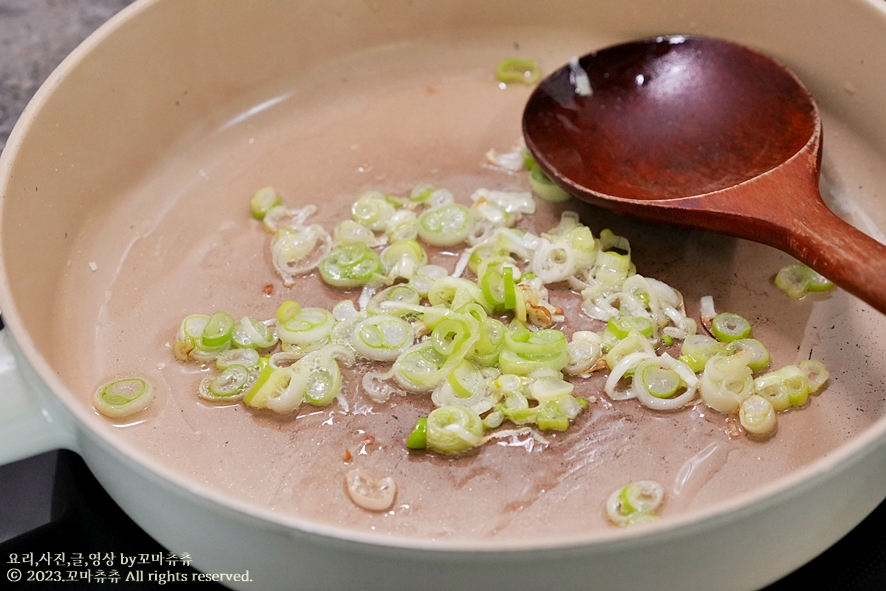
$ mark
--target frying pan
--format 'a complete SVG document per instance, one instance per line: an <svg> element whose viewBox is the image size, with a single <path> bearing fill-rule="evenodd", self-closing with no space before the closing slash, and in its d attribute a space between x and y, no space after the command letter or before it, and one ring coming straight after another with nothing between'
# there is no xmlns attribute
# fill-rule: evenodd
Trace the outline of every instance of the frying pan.
<svg viewBox="0 0 886 591"><path fill-rule="evenodd" d="M632 239L640 267L681 287L691 308L701 295L713 294L718 305L752 317L778 365L814 355L825 361L834 375L826 391L802 410L783 415L776 438L764 443L729 438L719 417L649 416L622 404L595 413L633 419L642 430L601 429L619 454L579 447L568 464L592 474L580 481L560 480L517 511L500 534L462 527L458 507L482 523L491 511L485 488L551 466L549 451L496 447L464 462L408 460L408 469L429 477L425 485L404 477L394 515L348 514L340 484L342 449L324 449L323 422L384 421L364 407L284 421L201 404L188 389L199 376L177 365L168 348L182 315L218 307L259 315L289 296L316 302L335 295L300 283L287 292L276 280L262 252L267 239L244 215L245 201L258 187L274 183L291 203L343 203L369 188L403 192L421 180L437 180L462 196L479 182L513 189L521 180L482 166L487 149L508 150L519 138L519 116L528 88L499 88L490 72L503 56L535 57L547 71L595 48L650 35L685 31L729 38L771 53L795 71L814 94L825 115L823 189L831 207L876 238L884 222L882 158L886 111L879 98L886 83L886 15L880 2L649 2L477 3L383 2L138 2L115 17L72 54L43 86L15 128L0 163L0 307L3 313L2 459L7 462L61 446L79 452L105 489L141 527L172 551L190 553L196 567L208 573L249 573L252 582L228 582L234 588L293 589L490 587L631 588L759 588L813 558L857 524L885 497L882 317L845 293L795 302L778 295L770 278L787 257L745 241L645 224L575 205L595 233L606 226ZM601 523L602 490L620 478L635 480L657 464L673 494L662 519L649 527L617 529ZM148 415L115 424L95 414L87 401L97 385L110 376L143 372L160 387ZM374 445L349 440L378 469L387 469L402 429L379 430ZM474 466L483 466L445 503L427 491ZM715 447L686 442L697 422ZM546 530L563 510L576 527ZM409 533L423 522L443 524L431 535ZM316 457L297 455L307 441L323 451ZM328 206L317 219L327 225L341 213ZM489 458L515 466L490 471ZM398 400L397 415L417 412Z"/></svg>

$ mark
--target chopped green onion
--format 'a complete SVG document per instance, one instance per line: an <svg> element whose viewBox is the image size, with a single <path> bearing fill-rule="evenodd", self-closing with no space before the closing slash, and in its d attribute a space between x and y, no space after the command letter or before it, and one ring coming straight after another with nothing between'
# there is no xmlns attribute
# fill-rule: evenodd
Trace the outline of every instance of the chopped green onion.
<svg viewBox="0 0 886 591"><path fill-rule="evenodd" d="M454 392L457 397L465 399L470 398L475 394L479 386L483 381L483 376L475 365L467 360L463 360L447 377L447 382Z"/></svg>
<svg viewBox="0 0 886 591"><path fill-rule="evenodd" d="M612 333L617 340L625 339L631 331L636 331L649 339L653 336L655 328L651 319L643 316L617 316L610 319L607 323L606 330Z"/></svg>
<svg viewBox="0 0 886 591"><path fill-rule="evenodd" d="M734 414L739 411L740 403L755 392L755 385L753 379L753 373L747 362L750 356L739 354L733 355L717 355L711 358L706 364L700 380L700 391L703 401L711 408L719 412L727 414Z"/></svg>
<svg viewBox="0 0 886 591"><path fill-rule="evenodd" d="M272 264L275 270L282 279L285 286L292 286L295 281L295 277L310 272L315 269L322 259L327 256L332 248L332 239L323 227L318 224L313 224L309 226L281 227L276 230L271 242L271 252Z"/></svg>
<svg viewBox="0 0 886 591"><path fill-rule="evenodd" d="M503 373L519 375L527 375L540 369L552 369L558 371L562 370L569 363L568 341L561 331L554 329L543 329L535 331L531 331L525 328L517 328L506 331L502 350L499 355L499 366Z"/></svg>
<svg viewBox="0 0 886 591"><path fill-rule="evenodd" d="M505 83L521 83L529 85L534 84L541 79L541 71L536 61L531 59L508 58L501 61L496 68L496 76L499 81Z"/></svg>
<svg viewBox="0 0 886 591"><path fill-rule="evenodd" d="M259 374L255 372L251 372L245 367L241 365L230 365L219 374L215 376L208 376L202 381L198 392L201 398L212 401L235 401L243 398L246 389Z"/></svg>
<svg viewBox="0 0 886 591"><path fill-rule="evenodd" d="M643 352L654 356L655 352L649 340L638 331L632 330L606 353L605 358L607 364L611 370L625 357L630 354L638 352Z"/></svg>
<svg viewBox="0 0 886 591"><path fill-rule="evenodd" d="M292 315L294 308L285 302L281 308L286 305L287 309L282 314L278 308L277 334L283 343L302 347L323 342L329 337L336 322L335 318L332 313L322 308L316 307L302 308L298 306L298 312ZM286 320L280 321L281 316Z"/></svg>
<svg viewBox="0 0 886 591"><path fill-rule="evenodd" d="M475 344L473 353L470 355L470 359L479 365L485 367L492 367L498 365L498 359L504 340L505 333L507 329L501 321L495 318L487 317L481 323L479 329L479 338Z"/></svg>
<svg viewBox="0 0 886 591"><path fill-rule="evenodd" d="M745 399L741 404L739 415L740 424L752 437L763 438L771 436L775 431L777 424L776 412L771 402L768 398L754 394Z"/></svg>
<svg viewBox="0 0 886 591"><path fill-rule="evenodd" d="M387 198L384 194L375 191L366 193L358 198L352 206L352 216L354 220L369 228L374 231L384 231L390 219L395 214L395 207Z"/></svg>
<svg viewBox="0 0 886 591"><path fill-rule="evenodd" d="M402 240L395 242L382 251L380 257L385 273L390 276L393 275L407 279L411 279L416 270L427 263L427 255L422 247L417 241L411 240Z"/></svg>
<svg viewBox="0 0 886 591"><path fill-rule="evenodd" d="M224 312L215 312L210 317L203 330L201 337L201 343L205 348L214 349L221 347L230 342L233 331L234 324L234 320L231 315Z"/></svg>
<svg viewBox="0 0 886 591"><path fill-rule="evenodd" d="M140 412L148 408L153 398L153 387L148 381L140 377L132 377L115 380L103 385L94 393L93 404L97 411L109 418L123 418Z"/></svg>
<svg viewBox="0 0 886 591"><path fill-rule="evenodd" d="M694 401L699 384L699 380L693 371L684 363L671 357L666 352L660 356L649 356L642 359L634 369L631 386L632 391L643 405L654 410L669 411L678 409ZM634 353L639 356L645 353Z"/></svg>
<svg viewBox="0 0 886 591"><path fill-rule="evenodd" d="M366 305L366 311L371 314L385 314L395 316L405 316L411 314L421 301L421 294L410 284L395 284L375 294Z"/></svg>
<svg viewBox="0 0 886 591"><path fill-rule="evenodd" d="M255 349L249 348L237 348L226 351L217 357L216 362L216 367L220 370L224 370L232 366L241 366L247 368L259 365L260 354Z"/></svg>
<svg viewBox="0 0 886 591"><path fill-rule="evenodd" d="M232 343L234 347L240 348L261 349L267 349L274 346L277 342L277 337L272 328L263 322L248 317L244 317L233 327L232 338Z"/></svg>
<svg viewBox="0 0 886 591"><path fill-rule="evenodd" d="M807 379L810 393L815 393L826 383L829 378L830 374L822 362L814 359L808 359L800 362L798 366Z"/></svg>
<svg viewBox="0 0 886 591"><path fill-rule="evenodd" d="M776 411L781 411L793 406L802 406L807 402L810 391L809 382L805 374L797 365L788 365L774 371L769 372L755 379L755 390L757 394L769 400Z"/></svg>
<svg viewBox="0 0 886 591"><path fill-rule="evenodd" d="M802 298L807 292L811 291L816 292L827 291L833 288L835 284L826 278L806 265L800 264L793 264L786 266L779 270L774 280L775 284L778 288L789 296L796 299Z"/></svg>
<svg viewBox="0 0 886 591"><path fill-rule="evenodd" d="M712 320L711 329L714 336L721 342L727 343L736 340L750 337L752 329L750 323L738 314L727 312L716 314Z"/></svg>
<svg viewBox="0 0 886 591"><path fill-rule="evenodd" d="M807 285L807 289L812 292L819 292L828 291L834 288L834 283L816 271L810 268L809 271L809 276Z"/></svg>
<svg viewBox="0 0 886 591"><path fill-rule="evenodd" d="M716 355L727 352L725 345L712 337L705 335L697 334L687 336L684 340L681 346L681 354L679 359L688 365L694 372L701 372L705 367L707 361ZM740 345L735 345L732 347L737 347ZM741 342L741 340L733 342Z"/></svg>
<svg viewBox="0 0 886 591"><path fill-rule="evenodd" d="M730 354L750 354L749 360L747 364L750 369L755 372L760 371L769 365L770 357L768 349L758 340L751 338L742 338L729 342L726 348L726 352Z"/></svg>
<svg viewBox="0 0 886 591"><path fill-rule="evenodd" d="M375 361L391 361L395 359L405 350L412 345L415 337L413 328L408 322L399 317L388 315L376 315L359 321L353 329L351 343L355 350L362 356Z"/></svg>
<svg viewBox="0 0 886 591"><path fill-rule="evenodd" d="M427 449L427 417L421 417L417 419L416 424L413 430L410 434L407 440L407 448L412 449Z"/></svg>
<svg viewBox="0 0 886 591"><path fill-rule="evenodd" d="M682 384L679 374L674 369L659 367L655 365L648 365L637 377L635 373L635 379L640 379L648 392L657 398L671 398L678 390Z"/></svg>
<svg viewBox="0 0 886 591"><path fill-rule="evenodd" d="M433 410L427 418L426 439L427 448L442 454L458 454L479 446L483 443L484 429L482 419L475 411L462 406L448 405Z"/></svg>
<svg viewBox="0 0 886 591"><path fill-rule="evenodd" d="M278 397L289 385L293 375L291 371L287 368L275 368L268 365L264 365L256 379L244 394L243 401L246 405L260 409L267 408L267 399L272 396Z"/></svg>
<svg viewBox="0 0 886 591"><path fill-rule="evenodd" d="M530 171L529 179L532 190L542 199L548 202L555 203L559 203L564 202L570 199L571 195L557 185L536 165Z"/></svg>
<svg viewBox="0 0 886 591"><path fill-rule="evenodd" d="M447 357L451 356L457 349L461 348L471 333L471 328L464 321L453 318L445 318L436 325L432 331L430 340L435 351L442 356Z"/></svg>
<svg viewBox="0 0 886 591"><path fill-rule="evenodd" d="M640 481L630 484L612 493L606 502L606 514L610 521L616 525L625 527L639 523L657 519L657 514L664 500L664 490L661 485L653 481Z"/></svg>
<svg viewBox="0 0 886 591"><path fill-rule="evenodd" d="M264 187L256 192L250 201L250 208L252 216L257 219L262 220L268 212L274 207L282 205L283 201L276 191L273 187Z"/></svg>
<svg viewBox="0 0 886 591"><path fill-rule="evenodd" d="M430 208L422 213L419 217L418 236L426 243L435 246L453 246L464 242L470 234L473 224L473 218L470 209L460 204L454 203L449 203Z"/></svg>
<svg viewBox="0 0 886 591"><path fill-rule="evenodd" d="M505 308L505 284L504 277L496 271L492 270L486 272L482 277L480 283L483 295L486 302L494 309L501 309Z"/></svg>
<svg viewBox="0 0 886 591"><path fill-rule="evenodd" d="M348 471L345 478L347 492L353 502L358 506L366 510L380 512L389 510L394 502L397 490L396 483L392 477L376 478L364 470L355 468Z"/></svg>
<svg viewBox="0 0 886 591"><path fill-rule="evenodd" d="M383 271L382 265L379 255L364 243L356 242L338 246L319 262L319 270L323 279L327 284L342 288L348 288L361 287L377 276L382 275Z"/></svg>
<svg viewBox="0 0 886 591"><path fill-rule="evenodd" d="M330 358L317 358L311 363L298 368L305 379L305 401L314 406L325 406L338 396L341 391L343 378L340 368L334 359Z"/></svg>

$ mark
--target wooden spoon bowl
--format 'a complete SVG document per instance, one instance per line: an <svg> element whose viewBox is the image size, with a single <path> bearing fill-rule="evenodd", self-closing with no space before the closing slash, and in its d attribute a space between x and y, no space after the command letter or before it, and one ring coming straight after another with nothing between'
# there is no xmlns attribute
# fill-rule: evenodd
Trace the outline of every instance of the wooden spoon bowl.
<svg viewBox="0 0 886 591"><path fill-rule="evenodd" d="M767 55L736 43L708 37L673 35L640 40L603 49L580 58L578 64L587 74L593 91L588 97L577 93L573 68L567 65L545 78L531 95L524 112L523 129L527 146L546 175L569 193L592 204L645 219L700 228L761 242L789 253L881 311L886 313L886 247L834 215L822 201L818 186L822 146L821 120L813 97L794 74Z"/></svg>

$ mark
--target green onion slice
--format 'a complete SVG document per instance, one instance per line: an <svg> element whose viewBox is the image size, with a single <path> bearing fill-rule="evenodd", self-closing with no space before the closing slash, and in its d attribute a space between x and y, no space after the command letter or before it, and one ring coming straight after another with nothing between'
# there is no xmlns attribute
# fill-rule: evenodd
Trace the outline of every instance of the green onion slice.
<svg viewBox="0 0 886 591"><path fill-rule="evenodd" d="M248 317L244 317L233 327L232 338L232 342L233 346L239 348L262 349L268 349L274 346L278 341L277 337L272 328L263 322Z"/></svg>
<svg viewBox="0 0 886 591"><path fill-rule="evenodd" d="M759 395L751 395L742 402L739 411L739 417L740 423L747 433L753 437L760 438L766 438L770 436L775 432L777 425L777 418L775 409L769 399Z"/></svg>
<svg viewBox="0 0 886 591"><path fill-rule="evenodd" d="M148 408L153 397L153 387L146 379L139 377L130 377L112 381L101 386L95 393L93 399L93 404L97 411L109 418L123 418L140 412Z"/></svg>
<svg viewBox="0 0 886 591"><path fill-rule="evenodd" d="M789 365L773 371L756 378L754 382L756 394L768 399L772 404L776 412L782 411L792 406L802 406L807 402L810 390L808 379L801 369L795 365Z"/></svg>
<svg viewBox="0 0 886 591"><path fill-rule="evenodd" d="M606 502L606 514L610 521L616 525L625 527L639 523L657 519L659 511L664 499L664 488L656 482L647 480L632 483L612 493Z"/></svg>
<svg viewBox="0 0 886 591"><path fill-rule="evenodd" d="M407 448L412 449L427 449L427 417L421 417L417 419L416 424L413 430L410 434L407 440Z"/></svg>
<svg viewBox="0 0 886 591"><path fill-rule="evenodd" d="M387 198L384 194L377 192L368 192L357 199L352 206L352 215L353 219L374 231L384 231L390 219L395 214L395 207Z"/></svg>
<svg viewBox="0 0 886 591"><path fill-rule="evenodd" d="M211 349L219 348L230 342L233 331L234 324L234 320L232 316L225 312L215 312L210 316L209 320L204 327L201 337L201 342L204 347Z"/></svg>
<svg viewBox="0 0 886 591"><path fill-rule="evenodd" d="M617 316L610 319L607 323L606 330L610 332L619 340L624 339L632 331L636 331L649 339L653 336L655 327L651 319L643 316Z"/></svg>
<svg viewBox="0 0 886 591"><path fill-rule="evenodd" d="M531 188L539 197L545 201L553 203L561 203L570 199L571 195L557 185L537 166L530 169L529 179Z"/></svg>
<svg viewBox="0 0 886 591"><path fill-rule="evenodd" d="M325 341L329 336L336 323L335 316L329 311L318 307L300 308L296 315L283 315L288 319L283 322L279 322L280 315L278 310L278 317L277 332L280 339L283 343L304 347Z"/></svg>
<svg viewBox="0 0 886 591"><path fill-rule="evenodd" d="M770 359L770 355L768 349L759 340L751 338L742 338L729 342L726 348L726 352L732 355L741 353L750 355L747 365L754 372L761 371L769 365Z"/></svg>
<svg viewBox="0 0 886 591"><path fill-rule="evenodd" d="M633 379L640 379L646 390L653 396L657 398L671 398L678 390L682 384L679 374L674 370L670 368L665 368L654 365L648 365Z"/></svg>
<svg viewBox="0 0 886 591"><path fill-rule="evenodd" d="M207 376L202 380L198 389L198 394L201 398L214 402L231 402L241 400L244 396L248 388L258 377L258 371L252 371L241 365L229 365L220 374L213 376Z"/></svg>
<svg viewBox="0 0 886 591"><path fill-rule="evenodd" d="M812 359L801 361L798 365L800 370L806 376L809 386L809 393L816 393L829 379L830 373L821 361Z"/></svg>
<svg viewBox="0 0 886 591"><path fill-rule="evenodd" d="M379 255L364 243L356 242L338 246L320 261L318 268L323 279L329 285L342 288L351 288L360 287L368 283L375 277L383 274L382 264Z"/></svg>
<svg viewBox="0 0 886 591"><path fill-rule="evenodd" d="M817 292L828 291L834 287L833 282L814 270L807 266L802 264L792 264L784 267L779 270L774 281L776 286L790 297L797 299L802 298L808 291Z"/></svg>
<svg viewBox="0 0 886 591"><path fill-rule="evenodd" d="M469 208L458 203L448 203L433 207L423 212L418 218L418 235L425 243L435 246L453 246L464 242L470 234L473 226L473 217Z"/></svg>
<svg viewBox="0 0 886 591"><path fill-rule="evenodd" d="M475 411L462 406L450 405L434 409L427 418L426 441L428 449L444 454L458 454L479 446L483 443L484 428L481 417Z"/></svg>
<svg viewBox="0 0 886 591"><path fill-rule="evenodd" d="M415 336L413 327L406 321L399 317L388 315L375 315L359 321L353 329L351 343L357 353L368 359L379 361L392 361L413 344Z"/></svg>
<svg viewBox="0 0 886 591"><path fill-rule="evenodd" d="M737 314L729 312L718 313L712 320L711 329L714 336L721 342L727 343L736 340L750 337L752 329L751 324L744 318Z"/></svg>
<svg viewBox="0 0 886 591"><path fill-rule="evenodd" d="M222 371L232 366L241 366L247 368L259 365L260 354L255 349L249 348L235 348L220 354L216 360L216 367Z"/></svg>
<svg viewBox="0 0 886 591"><path fill-rule="evenodd" d="M512 83L520 83L530 85L537 83L541 78L541 71L536 61L531 59L508 58L500 61L496 68L496 77L499 81L507 84Z"/></svg>
<svg viewBox="0 0 886 591"><path fill-rule="evenodd" d="M273 187L264 187L256 192L250 201L250 210L253 217L257 219L262 220L265 216L272 208L283 204L283 200L277 193Z"/></svg>

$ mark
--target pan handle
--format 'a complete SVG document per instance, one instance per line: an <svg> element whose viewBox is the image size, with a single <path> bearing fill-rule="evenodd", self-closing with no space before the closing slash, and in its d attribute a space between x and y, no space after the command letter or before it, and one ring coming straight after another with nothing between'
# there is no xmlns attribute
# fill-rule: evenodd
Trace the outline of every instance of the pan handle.
<svg viewBox="0 0 886 591"><path fill-rule="evenodd" d="M72 424L58 404L53 401L51 393L16 355L17 347L8 329L1 329L0 334L0 466L48 451L61 448L74 449L75 438Z"/></svg>

